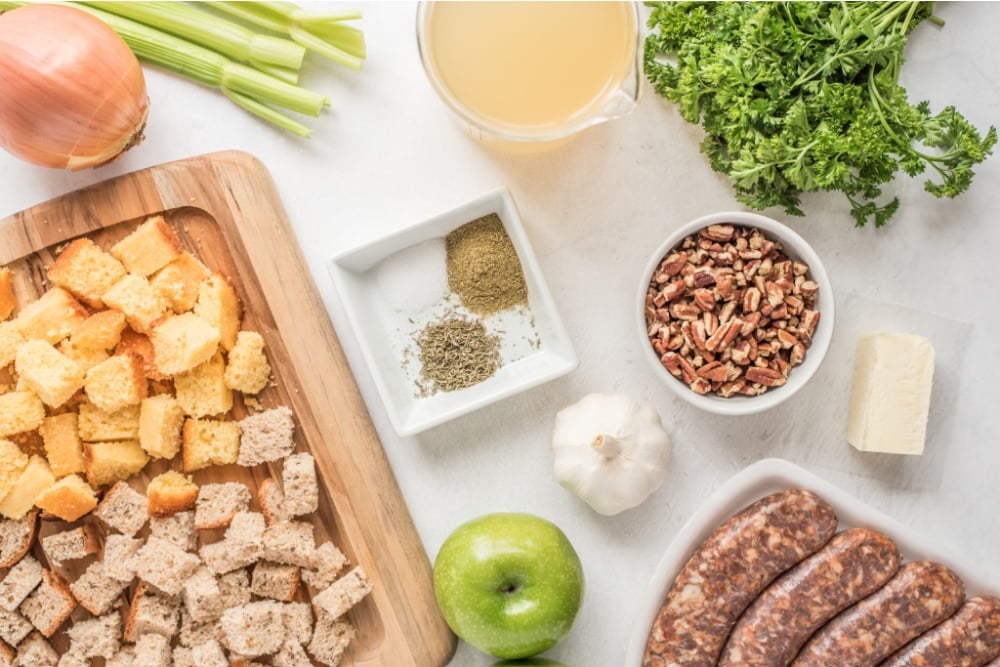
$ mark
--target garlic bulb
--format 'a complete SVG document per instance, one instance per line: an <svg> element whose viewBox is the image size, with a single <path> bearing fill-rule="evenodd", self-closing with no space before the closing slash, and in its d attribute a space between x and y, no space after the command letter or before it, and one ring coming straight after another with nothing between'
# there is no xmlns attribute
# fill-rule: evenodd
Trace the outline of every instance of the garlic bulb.
<svg viewBox="0 0 1000 667"><path fill-rule="evenodd" d="M662 484L671 449L670 438L663 428L659 415L650 407L624 395L591 394L557 413L552 440L555 475L562 486L578 495L600 514L613 515L637 506Z"/></svg>

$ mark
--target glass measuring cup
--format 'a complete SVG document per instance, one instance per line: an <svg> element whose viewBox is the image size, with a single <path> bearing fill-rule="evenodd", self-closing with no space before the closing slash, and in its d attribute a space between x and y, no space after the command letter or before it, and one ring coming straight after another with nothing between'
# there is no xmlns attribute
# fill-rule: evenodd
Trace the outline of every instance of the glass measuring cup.
<svg viewBox="0 0 1000 667"><path fill-rule="evenodd" d="M585 129L629 113L639 101L641 61L639 5L635 2L447 2L420 2L417 11L416 32L421 61L432 86L464 129L480 141L510 146L545 146L576 134Z"/></svg>

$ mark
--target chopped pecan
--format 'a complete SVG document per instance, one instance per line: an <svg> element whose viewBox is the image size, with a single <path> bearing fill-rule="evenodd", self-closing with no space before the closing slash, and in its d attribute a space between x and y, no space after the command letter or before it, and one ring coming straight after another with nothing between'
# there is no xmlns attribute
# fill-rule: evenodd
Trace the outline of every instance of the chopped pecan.
<svg viewBox="0 0 1000 667"><path fill-rule="evenodd" d="M711 225L706 228L701 230L700 233L703 237L710 239L714 241L725 242L732 239L735 229L733 225L715 224L717 225Z"/></svg>
<svg viewBox="0 0 1000 667"><path fill-rule="evenodd" d="M798 342L792 346L789 356L789 361L792 366L797 366L803 362L805 355L805 347L802 343Z"/></svg>
<svg viewBox="0 0 1000 667"><path fill-rule="evenodd" d="M716 299L713 291L705 288L700 288L695 290L693 296L694 302L702 311L709 312L714 311L716 304Z"/></svg>
<svg viewBox="0 0 1000 667"><path fill-rule="evenodd" d="M696 306L686 303L675 303L670 306L670 315L679 320L692 321L700 316L701 312Z"/></svg>
<svg viewBox="0 0 1000 667"><path fill-rule="evenodd" d="M752 313L757 311L760 305L761 293L757 287L749 287L743 292L742 307L743 313Z"/></svg>
<svg viewBox="0 0 1000 667"><path fill-rule="evenodd" d="M728 370L722 363L715 361L702 366L697 372L698 376L714 382L724 382L727 378Z"/></svg>
<svg viewBox="0 0 1000 667"><path fill-rule="evenodd" d="M672 301L684 295L686 291L686 286L684 280L677 280L670 283L664 287L661 293L664 299L668 302Z"/></svg>
<svg viewBox="0 0 1000 667"><path fill-rule="evenodd" d="M781 372L768 368L754 366L747 369L745 376L748 382L760 384L766 387L775 387L783 385L786 381L785 377Z"/></svg>

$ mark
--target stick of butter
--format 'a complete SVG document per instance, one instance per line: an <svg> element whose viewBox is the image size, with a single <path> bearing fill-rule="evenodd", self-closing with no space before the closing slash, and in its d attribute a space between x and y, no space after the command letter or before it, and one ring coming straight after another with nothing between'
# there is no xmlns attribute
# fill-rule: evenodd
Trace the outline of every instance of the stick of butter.
<svg viewBox="0 0 1000 667"><path fill-rule="evenodd" d="M918 455L923 453L925 441L934 366L934 348L927 338L915 334L875 332L864 334L859 338L856 356L847 439L859 451Z"/></svg>

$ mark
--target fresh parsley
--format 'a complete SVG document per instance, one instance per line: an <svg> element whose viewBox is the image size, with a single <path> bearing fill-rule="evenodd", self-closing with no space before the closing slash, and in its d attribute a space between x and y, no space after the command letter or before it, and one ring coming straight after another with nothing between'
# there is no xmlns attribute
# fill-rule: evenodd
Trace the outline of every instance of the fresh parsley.
<svg viewBox="0 0 1000 667"><path fill-rule="evenodd" d="M900 170L911 176L933 169L924 189L937 197L954 197L968 189L974 176L973 167L990 155L998 137L994 126L984 136L952 106L932 115L928 103L911 104L898 80L908 34L925 19L939 24L930 2L651 2L650 33L645 43L645 71L656 92L678 104L683 119L701 124L707 134L701 146L713 169L730 177L739 200L757 210L780 205L791 215L802 215L801 193L812 191L841 191L846 195L857 227L871 221L880 227L899 209L899 198L880 204L882 189Z"/></svg>

